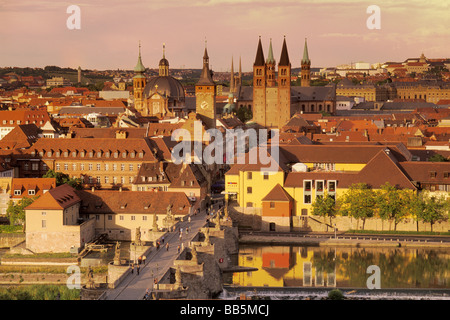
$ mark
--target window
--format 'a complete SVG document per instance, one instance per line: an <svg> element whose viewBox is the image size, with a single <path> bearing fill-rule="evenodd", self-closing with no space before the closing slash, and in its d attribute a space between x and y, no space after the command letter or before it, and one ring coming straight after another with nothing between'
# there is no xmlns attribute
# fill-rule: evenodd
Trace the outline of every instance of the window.
<svg viewBox="0 0 450 320"><path fill-rule="evenodd" d="M105 184L108 184L109 182L109 177L107 176L104 177Z"/></svg>
<svg viewBox="0 0 450 320"><path fill-rule="evenodd" d="M76 164L74 164L76 163L72 164L72 170L75 171L76 171Z"/></svg>
<svg viewBox="0 0 450 320"><path fill-rule="evenodd" d="M430 171L430 178L436 178L437 174L435 171Z"/></svg>
<svg viewBox="0 0 450 320"><path fill-rule="evenodd" d="M444 172L444 178L449 178L449 172Z"/></svg>
<svg viewBox="0 0 450 320"><path fill-rule="evenodd" d="M270 202L270 206L271 210L273 208L275 208L275 202Z"/></svg>
<svg viewBox="0 0 450 320"><path fill-rule="evenodd" d="M99 221L100 219L100 215L96 215L95 217L96 221Z"/></svg>
<svg viewBox="0 0 450 320"><path fill-rule="evenodd" d="M38 171L39 169L39 163L37 162L33 162L32 165L32 170L34 171Z"/></svg>
<svg viewBox="0 0 450 320"><path fill-rule="evenodd" d="M113 171L116 171L117 169L117 164L113 164Z"/></svg>
<svg viewBox="0 0 450 320"><path fill-rule="evenodd" d="M252 172L247 172L247 179L250 180L252 179Z"/></svg>
<svg viewBox="0 0 450 320"><path fill-rule="evenodd" d="M125 164L121 164L121 171L125 171Z"/></svg>
<svg viewBox="0 0 450 320"><path fill-rule="evenodd" d="M246 207L253 207L253 203L251 202L247 202L246 205Z"/></svg>
<svg viewBox="0 0 450 320"><path fill-rule="evenodd" d="M19 189L15 190L14 191L14 195L21 195L21 190Z"/></svg>
<svg viewBox="0 0 450 320"><path fill-rule="evenodd" d="M29 191L28 189L28 195L35 195L36 193L34 189L30 189Z"/></svg>
<svg viewBox="0 0 450 320"><path fill-rule="evenodd" d="M122 215L120 215L119 218L119 220L123 221L124 220L124 216Z"/></svg>
<svg viewBox="0 0 450 320"><path fill-rule="evenodd" d="M134 166L135 165L131 164L129 166L129 171L133 171L134 170Z"/></svg>
<svg viewBox="0 0 450 320"><path fill-rule="evenodd" d="M91 163L88 164L89 171L92 171L93 169L93 164Z"/></svg>
<svg viewBox="0 0 450 320"><path fill-rule="evenodd" d="M108 215L108 220L111 221L112 221L112 215Z"/></svg>
<svg viewBox="0 0 450 320"><path fill-rule="evenodd" d="M97 153L97 158L101 158L102 153L103 152L99 151Z"/></svg>
<svg viewBox="0 0 450 320"><path fill-rule="evenodd" d="M68 165L66 162L64 165L64 170L67 171L68 169Z"/></svg>
<svg viewBox="0 0 450 320"><path fill-rule="evenodd" d="M324 190L324 181L318 180L320 181L316 181L316 191L319 192L323 192Z"/></svg>
<svg viewBox="0 0 450 320"><path fill-rule="evenodd" d="M264 172L263 178L264 180L268 180L269 178L269 174L266 172Z"/></svg>
<svg viewBox="0 0 450 320"><path fill-rule="evenodd" d="M42 212L42 214L41 212L42 216L46 216L46 212Z"/></svg>
<svg viewBox="0 0 450 320"><path fill-rule="evenodd" d="M144 215L142 218L143 218L143 221L147 221L147 216Z"/></svg>
<svg viewBox="0 0 450 320"><path fill-rule="evenodd" d="M81 164L80 165L80 170L85 170L85 164L83 163Z"/></svg>
<svg viewBox="0 0 450 320"><path fill-rule="evenodd" d="M133 216L135 215L131 216L131 220L134 221L135 221L135 216Z"/></svg>
<svg viewBox="0 0 450 320"><path fill-rule="evenodd" d="M252 187L247 187L247 194L252 194Z"/></svg>
<svg viewBox="0 0 450 320"><path fill-rule="evenodd" d="M60 165L58 162L56 165L56 171L60 171Z"/></svg>
<svg viewBox="0 0 450 320"><path fill-rule="evenodd" d="M304 187L304 191L311 191L311 189L312 181L308 180L303 183L305 183Z"/></svg>
<svg viewBox="0 0 450 320"><path fill-rule="evenodd" d="M304 203L307 204L311 204L311 195L309 194L310 195L305 194L304 199Z"/></svg>
<svg viewBox="0 0 450 320"><path fill-rule="evenodd" d="M101 177L99 176L96 177L97 184L100 184L101 182Z"/></svg>
<svg viewBox="0 0 450 320"><path fill-rule="evenodd" d="M328 181L328 191L331 192L335 192L336 190L336 181Z"/></svg>
<svg viewBox="0 0 450 320"><path fill-rule="evenodd" d="M76 157L77 152L75 151L72 152L72 157Z"/></svg>
<svg viewBox="0 0 450 320"><path fill-rule="evenodd" d="M100 171L101 169L101 164L97 164L96 169L97 167L97 171Z"/></svg>
<svg viewBox="0 0 450 320"><path fill-rule="evenodd" d="M46 228L46 220L42 220L41 223L42 228Z"/></svg>
<svg viewBox="0 0 450 320"><path fill-rule="evenodd" d="M125 177L123 176L121 176L121 184L124 184L125 182Z"/></svg>

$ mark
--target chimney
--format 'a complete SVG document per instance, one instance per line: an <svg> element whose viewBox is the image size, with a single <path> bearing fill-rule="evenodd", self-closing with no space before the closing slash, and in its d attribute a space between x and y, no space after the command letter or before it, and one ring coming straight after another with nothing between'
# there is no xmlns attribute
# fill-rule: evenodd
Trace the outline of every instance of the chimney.
<svg viewBox="0 0 450 320"><path fill-rule="evenodd" d="M123 130L119 130L117 131L116 132L116 139L126 139L127 135L127 132Z"/></svg>

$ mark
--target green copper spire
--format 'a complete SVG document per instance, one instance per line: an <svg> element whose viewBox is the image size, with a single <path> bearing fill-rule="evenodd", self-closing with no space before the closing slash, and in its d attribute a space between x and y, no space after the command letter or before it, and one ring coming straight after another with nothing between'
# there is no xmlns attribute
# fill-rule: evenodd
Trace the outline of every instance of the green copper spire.
<svg viewBox="0 0 450 320"><path fill-rule="evenodd" d="M305 37L305 42L303 56L302 63L310 63L310 61L308 51L307 44L307 40Z"/></svg>
<svg viewBox="0 0 450 320"><path fill-rule="evenodd" d="M141 73L145 72L145 68L142 62L141 56L141 52L140 47L141 49L140 41L139 44L139 54L138 61L134 69L135 72L137 73Z"/></svg>
<svg viewBox="0 0 450 320"><path fill-rule="evenodd" d="M274 57L273 56L272 43L272 39L270 39L269 51L267 61L265 62L270 63L275 63Z"/></svg>

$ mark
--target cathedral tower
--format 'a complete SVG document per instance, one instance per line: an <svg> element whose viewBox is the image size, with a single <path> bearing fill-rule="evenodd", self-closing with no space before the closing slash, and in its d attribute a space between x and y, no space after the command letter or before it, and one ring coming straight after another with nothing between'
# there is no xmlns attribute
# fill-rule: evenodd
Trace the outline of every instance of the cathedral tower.
<svg viewBox="0 0 450 320"><path fill-rule="evenodd" d="M195 86L196 104L196 112L208 128L215 128L216 120L216 85L212 78L212 73L209 67L209 57L207 51L206 44L205 42L205 47L203 59L203 67L201 75L199 80Z"/></svg>
<svg viewBox="0 0 450 320"><path fill-rule="evenodd" d="M278 104L277 108L278 122L277 127L280 128L290 119L291 115L291 64L289 58L286 42L286 39L284 38L281 54L278 66Z"/></svg>
<svg viewBox="0 0 450 320"><path fill-rule="evenodd" d="M259 37L257 51L253 67L253 121L263 126L267 125L266 124L266 68L262 45L261 41L261 37Z"/></svg>
<svg viewBox="0 0 450 320"><path fill-rule="evenodd" d="M144 89L146 85L146 78L144 74L145 70L141 57L140 44L139 45L139 52L138 61L133 71L137 74L133 77L133 85L134 105L135 109L140 112L144 115L146 115L146 110L144 113L143 107L143 103L144 99L143 95Z"/></svg>
<svg viewBox="0 0 450 320"><path fill-rule="evenodd" d="M272 44L272 39L270 39L270 43L269 48L268 57L266 61L266 76L267 86L269 87L273 87L276 85L275 72L276 63L273 55Z"/></svg>
<svg viewBox="0 0 450 320"><path fill-rule="evenodd" d="M311 62L309 58L308 50L307 45L307 41L305 37L305 43L304 48L303 57L301 61L301 86L304 87L309 87L310 85L310 68Z"/></svg>

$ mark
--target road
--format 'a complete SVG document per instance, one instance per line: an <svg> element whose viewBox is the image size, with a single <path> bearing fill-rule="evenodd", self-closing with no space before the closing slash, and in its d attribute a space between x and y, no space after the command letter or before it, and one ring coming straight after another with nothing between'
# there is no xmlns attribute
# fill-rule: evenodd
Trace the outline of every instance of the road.
<svg viewBox="0 0 450 320"><path fill-rule="evenodd" d="M134 273L130 273L116 288L107 290L105 300L142 300L147 289L151 290L156 277L159 281L167 271L173 265L173 261L178 257L178 245L180 245L179 230L183 227L182 241L185 247L194 238L201 228L205 226L207 216L205 210L195 215L191 215L191 221L184 221L176 223L176 229L172 232L166 233L164 243L159 250L152 248L145 264L140 264L140 272L138 276L135 268ZM187 235L185 231L188 226L190 230ZM166 249L166 243L169 243L169 250Z"/></svg>

